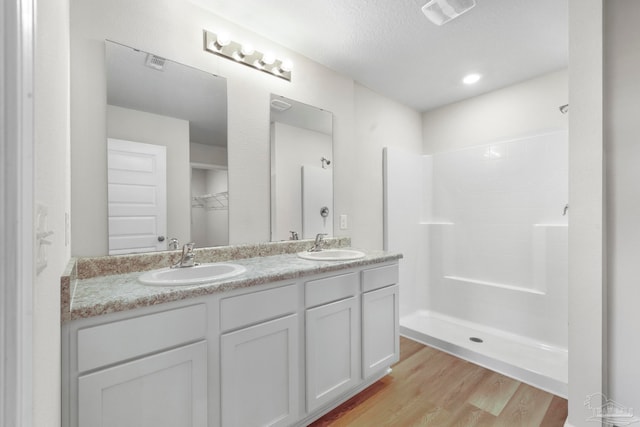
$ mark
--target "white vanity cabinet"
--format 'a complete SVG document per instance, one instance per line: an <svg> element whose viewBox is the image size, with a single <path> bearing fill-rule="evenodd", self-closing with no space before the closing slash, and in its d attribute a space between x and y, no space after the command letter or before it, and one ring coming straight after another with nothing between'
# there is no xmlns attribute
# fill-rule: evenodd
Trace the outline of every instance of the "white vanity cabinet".
<svg viewBox="0 0 640 427"><path fill-rule="evenodd" d="M62 342L72 341L74 350L68 354L66 368L73 373L63 376L69 380L68 389L62 393L71 410L63 412L63 425L75 426L162 427L186 426L191 427L207 427L207 381L206 308L204 303L190 306L131 318L119 319L100 324L83 323L72 324Z"/></svg>
<svg viewBox="0 0 640 427"><path fill-rule="evenodd" d="M398 266L395 260L303 275L294 279L247 286L156 305L66 322L62 329L62 425L70 427L218 427L305 426L387 374L388 368L399 359Z"/></svg>
<svg viewBox="0 0 640 427"><path fill-rule="evenodd" d="M390 265L363 270L362 275L362 356L363 378L370 378L399 360L399 300L398 269L397 265Z"/></svg>
<svg viewBox="0 0 640 427"><path fill-rule="evenodd" d="M310 413L344 394L357 385L360 379L359 369L360 317L359 278L356 272L305 282L305 304L307 308L305 313L306 323L306 344L305 348L306 362L306 410Z"/></svg>
<svg viewBox="0 0 640 427"><path fill-rule="evenodd" d="M223 427L276 426L289 426L297 420L299 395L298 388L299 360L298 285L289 285L263 291L222 299L220 305L222 334L220 340L221 386L221 422Z"/></svg>

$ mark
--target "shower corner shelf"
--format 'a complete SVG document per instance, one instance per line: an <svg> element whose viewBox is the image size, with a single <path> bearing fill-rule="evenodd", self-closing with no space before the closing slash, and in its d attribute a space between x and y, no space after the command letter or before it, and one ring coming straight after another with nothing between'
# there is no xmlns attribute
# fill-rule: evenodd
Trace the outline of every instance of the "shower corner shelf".
<svg viewBox="0 0 640 427"><path fill-rule="evenodd" d="M211 194L206 194L192 197L192 207L197 208L203 208L206 210L224 210L228 209L228 192L224 191L226 192L222 192Z"/></svg>

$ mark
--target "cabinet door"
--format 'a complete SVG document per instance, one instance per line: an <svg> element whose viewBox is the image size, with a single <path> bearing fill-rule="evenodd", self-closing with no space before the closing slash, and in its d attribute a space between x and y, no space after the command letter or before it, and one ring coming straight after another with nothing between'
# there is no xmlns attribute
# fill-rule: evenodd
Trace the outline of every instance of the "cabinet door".
<svg viewBox="0 0 640 427"><path fill-rule="evenodd" d="M311 412L332 400L356 385L359 380L358 358L359 326L358 298L353 297L337 302L306 310L306 333L307 411Z"/></svg>
<svg viewBox="0 0 640 427"><path fill-rule="evenodd" d="M221 340L221 406L223 427L283 426L292 424L297 418L298 396L297 382L299 373L298 354L299 350L298 325L298 315L292 315L222 335Z"/></svg>
<svg viewBox="0 0 640 427"><path fill-rule="evenodd" d="M399 337L398 286L394 285L363 294L363 323L362 327L363 339L363 377L367 378L388 367L399 360Z"/></svg>
<svg viewBox="0 0 640 427"><path fill-rule="evenodd" d="M203 427L207 426L207 347L204 341L115 366L79 377L78 382L79 392L78 405L79 427L174 427L178 426Z"/></svg>

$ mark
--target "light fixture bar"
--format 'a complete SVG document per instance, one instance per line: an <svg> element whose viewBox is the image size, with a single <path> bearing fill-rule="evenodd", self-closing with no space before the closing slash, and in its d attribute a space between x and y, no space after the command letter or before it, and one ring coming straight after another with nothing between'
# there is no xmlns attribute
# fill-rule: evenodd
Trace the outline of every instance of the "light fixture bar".
<svg viewBox="0 0 640 427"><path fill-rule="evenodd" d="M231 40L228 36L223 33L214 33L204 29L204 49L208 52L218 55L277 77L290 81L292 77L292 66L290 61L277 59L269 52L264 53L256 50L249 44L244 44Z"/></svg>

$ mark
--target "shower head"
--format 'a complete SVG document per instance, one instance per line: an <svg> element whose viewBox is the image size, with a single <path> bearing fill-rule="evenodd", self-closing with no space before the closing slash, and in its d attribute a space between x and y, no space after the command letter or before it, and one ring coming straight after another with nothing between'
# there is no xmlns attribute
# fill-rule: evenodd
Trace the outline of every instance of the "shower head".
<svg viewBox="0 0 640 427"><path fill-rule="evenodd" d="M560 106L559 109L562 114L564 114L568 113L569 109L569 104L567 104Z"/></svg>

